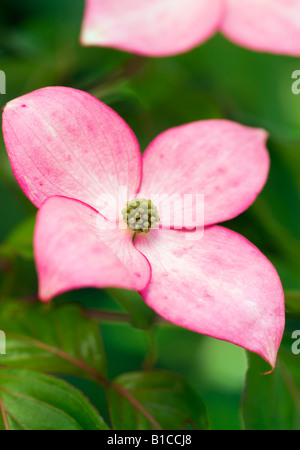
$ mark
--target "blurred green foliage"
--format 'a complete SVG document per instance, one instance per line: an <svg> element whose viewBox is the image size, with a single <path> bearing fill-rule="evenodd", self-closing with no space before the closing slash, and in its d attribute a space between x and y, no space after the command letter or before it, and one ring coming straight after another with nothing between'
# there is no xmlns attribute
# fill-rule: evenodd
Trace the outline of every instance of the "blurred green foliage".
<svg viewBox="0 0 300 450"><path fill-rule="evenodd" d="M24 327L23 334L36 337L40 332L31 330L30 323L39 323L54 346L57 335L50 329L62 321L63 311L57 307L72 302L97 311L107 358L108 376L112 379L124 373L146 369L163 369L185 377L205 402L212 428L221 429L257 428L268 429L300 428L300 356L291 355L292 332L300 327L300 96L292 94L292 72L300 69L300 59L256 53L237 47L218 35L200 47L181 56L159 59L147 59L109 49L80 47L79 39L84 0L2 0L0 12L0 69L6 73L7 95L0 95L0 106L18 96L47 85L65 85L88 91L115 109L135 131L143 149L160 132L170 127L196 120L223 117L252 126L265 128L270 134L268 145L271 157L271 171L266 187L254 205L246 212L226 225L247 237L271 260L279 272L287 297L287 326L278 367L273 375L261 376L263 362L251 354L245 394L243 390L247 365L244 351L230 344L217 341L173 326L157 323L138 295L134 300L134 307L128 303L128 293L121 292L86 290L64 294L52 303L44 325L40 306L23 303L36 300L37 283L32 253L32 238L35 209L19 188L12 174L2 139L0 143L0 303L1 307L0 328L14 333ZM7 366L52 372L61 369L56 357L51 356L52 368L43 366L46 362L45 353L26 345L27 359L17 359L23 343L14 338L9 344ZM65 378L85 393L107 421L109 420L104 397L95 383L74 376L74 371L64 368ZM76 329L83 332L76 337L85 344L85 323L80 320ZM68 318L77 324L78 312L75 307L71 307ZM100 357L102 344L95 340L94 344ZM189 414L195 414L195 404L191 400ZM36 374L38 384L47 382ZM6 365L5 358L0 355L0 364ZM68 343L56 343L60 349ZM10 324L9 314L16 314ZM91 330L96 333L94 321ZM69 334L64 340L73 339ZM42 389L36 395L42 395Z"/></svg>

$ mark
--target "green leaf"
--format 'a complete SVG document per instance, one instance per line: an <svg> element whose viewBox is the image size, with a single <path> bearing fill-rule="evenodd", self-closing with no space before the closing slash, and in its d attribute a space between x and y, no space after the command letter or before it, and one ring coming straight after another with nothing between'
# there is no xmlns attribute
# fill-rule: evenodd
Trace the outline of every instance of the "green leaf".
<svg viewBox="0 0 300 450"><path fill-rule="evenodd" d="M52 304L43 305L39 303L30 305L18 302L2 302L0 309L0 327L7 335L6 355L0 355L0 365L13 368L20 368L47 372L77 375L84 375L94 379L100 374L106 374L106 365L104 352L99 332L99 325L94 321L84 317L81 308L75 305L65 305L56 307Z"/></svg>
<svg viewBox="0 0 300 450"><path fill-rule="evenodd" d="M285 292L285 301L287 309L293 314L299 315L300 313L300 291L289 291Z"/></svg>
<svg viewBox="0 0 300 450"><path fill-rule="evenodd" d="M0 248L0 253L3 255L12 256L17 255L27 259L33 259L33 235L36 218L37 217L33 216L26 220L13 231L9 236L4 244Z"/></svg>
<svg viewBox="0 0 300 450"><path fill-rule="evenodd" d="M114 382L114 389L109 389L108 394L108 398L110 414L114 429L121 430L129 430L136 429L140 430L163 429L169 430L208 429L208 423L204 404L198 395L182 376L168 372L162 371L150 371L148 372L133 372L119 376Z"/></svg>
<svg viewBox="0 0 300 450"><path fill-rule="evenodd" d="M278 357L276 368L271 374L263 375L266 371L265 362L255 354L249 354L249 368L246 383L242 408L245 428L251 430L300 430L300 372L299 355L293 355L291 347L293 341L289 338L284 346L282 347Z"/></svg>
<svg viewBox="0 0 300 450"><path fill-rule="evenodd" d="M101 417L90 403L79 391L63 381L47 375L25 370L10 370L2 369L0 372L0 430L105 430L109 429Z"/></svg>
<svg viewBox="0 0 300 450"><path fill-rule="evenodd" d="M129 313L132 325L137 328L145 330L150 328L153 324L156 316L154 311L149 307L146 304L139 294L135 291L130 290L109 288L110 289L106 289L106 293L120 305Z"/></svg>

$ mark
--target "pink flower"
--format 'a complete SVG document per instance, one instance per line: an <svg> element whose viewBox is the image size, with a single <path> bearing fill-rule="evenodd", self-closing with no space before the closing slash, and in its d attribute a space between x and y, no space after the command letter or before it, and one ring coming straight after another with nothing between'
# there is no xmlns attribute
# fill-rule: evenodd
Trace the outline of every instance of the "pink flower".
<svg viewBox="0 0 300 450"><path fill-rule="evenodd" d="M257 51L261 51L300 56L300 0L86 0L86 6L81 39L83 44L112 47L148 56L166 56L186 52L212 36L215 32L219 31L233 41L238 44Z"/></svg>
<svg viewBox="0 0 300 450"><path fill-rule="evenodd" d="M169 130L158 136L150 145L142 157L134 134L125 122L111 109L86 93L65 87L48 87L23 96L6 104L3 115L3 132L6 146L15 177L26 195L39 209L34 240L35 257L39 279L39 295L44 302L65 291L86 287L118 287L138 290L146 303L165 319L186 328L234 343L259 354L274 367L284 327L284 298L281 283L275 269L262 253L243 237L232 231L213 224L235 217L250 206L266 183L269 167L269 158L265 143L267 137L265 131L246 127L226 120L211 120L192 123ZM124 223L124 229L112 227L114 216L113 210L106 209L106 217L98 210L99 198L106 194L116 200L121 186L128 188L128 197L139 197L139 193L148 199L163 193L168 196L200 193L205 195L205 228L203 236L202 218L198 218L197 229L193 231L177 230L182 213L187 219L186 227L196 226L189 217L191 205L182 210L177 205L177 215L170 220L161 217L160 226L147 233L138 232L133 243L134 232Z"/></svg>

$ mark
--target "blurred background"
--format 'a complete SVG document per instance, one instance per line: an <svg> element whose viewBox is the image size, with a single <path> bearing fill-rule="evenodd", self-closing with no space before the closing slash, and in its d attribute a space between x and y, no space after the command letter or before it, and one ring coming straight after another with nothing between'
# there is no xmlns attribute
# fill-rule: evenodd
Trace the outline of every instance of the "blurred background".
<svg viewBox="0 0 300 450"><path fill-rule="evenodd" d="M272 261L279 273L286 293L287 315L286 331L275 372L266 378L260 375L266 368L261 360L237 347L166 324L147 326L154 318L137 294L114 291L83 290L62 295L47 307L52 308L63 303L75 302L99 312L101 333L107 357L108 374L110 378L129 371L156 368L166 369L184 375L205 402L212 429L264 428L269 429L300 428L300 356L292 353L292 332L300 329L300 96L292 94L292 73L300 68L300 59L256 53L238 47L219 35L190 52L179 56L160 59L149 59L110 49L81 47L79 41L84 0L2 0L0 11L0 69L6 73L6 94L0 95L0 107L14 98L39 88L51 85L62 85L85 90L109 105L122 116L135 132L143 150L156 135L165 129L200 119L227 118L250 126L266 128L270 135L268 146L271 157L271 172L265 188L251 209L225 225L247 237ZM36 300L37 281L32 252L32 237L36 210L22 192L12 174L2 137L0 143L0 305L14 301L14 307ZM89 397L106 419L107 413L103 392L92 383L77 377L65 377ZM101 311L116 312L115 318L111 315L101 316ZM26 362L14 364L18 367L28 367ZM250 368L245 386L248 364ZM2 321L0 309L0 330Z"/></svg>

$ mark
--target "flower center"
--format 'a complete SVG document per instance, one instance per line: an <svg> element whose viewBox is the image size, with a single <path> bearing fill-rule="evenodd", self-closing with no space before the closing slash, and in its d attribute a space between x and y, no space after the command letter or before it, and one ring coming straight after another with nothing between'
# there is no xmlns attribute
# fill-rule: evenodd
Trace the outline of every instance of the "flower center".
<svg viewBox="0 0 300 450"><path fill-rule="evenodd" d="M143 232L148 233L160 220L157 207L152 204L151 200L143 199L136 198L127 202L126 207L122 211L123 218L128 227L138 233Z"/></svg>

